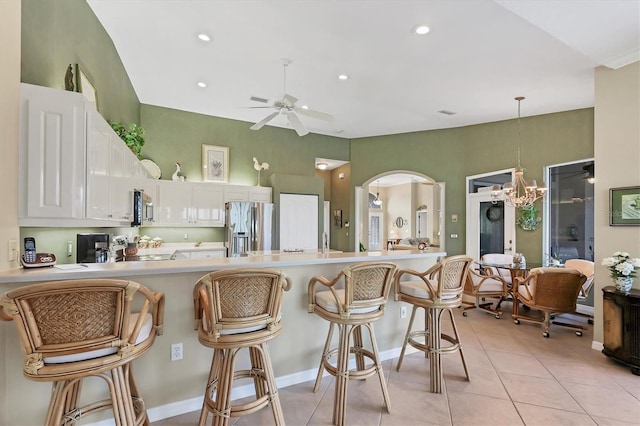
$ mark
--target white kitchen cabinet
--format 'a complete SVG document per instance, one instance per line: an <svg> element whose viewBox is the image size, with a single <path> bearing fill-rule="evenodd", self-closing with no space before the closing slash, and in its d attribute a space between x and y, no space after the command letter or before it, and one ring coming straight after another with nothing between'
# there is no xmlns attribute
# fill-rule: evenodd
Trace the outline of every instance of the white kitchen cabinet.
<svg viewBox="0 0 640 426"><path fill-rule="evenodd" d="M192 251L190 254L190 258L193 259L220 258L224 258L225 256L225 250L200 250L198 251Z"/></svg>
<svg viewBox="0 0 640 426"><path fill-rule="evenodd" d="M19 226L123 226L132 220L132 200L133 180L149 176L138 160L93 106L86 102L82 94L26 84L21 84L21 141L19 151Z"/></svg>
<svg viewBox="0 0 640 426"><path fill-rule="evenodd" d="M257 187L234 185L226 185L224 191L224 202L238 201L271 202L272 194L272 188L268 187Z"/></svg>
<svg viewBox="0 0 640 426"><path fill-rule="evenodd" d="M318 234L318 195L288 194L280 194L280 250L297 249L310 249L319 247Z"/></svg>
<svg viewBox="0 0 640 426"><path fill-rule="evenodd" d="M224 226L224 191L222 187L206 183L163 181L158 181L158 199L156 205L155 226L163 226L220 227Z"/></svg>
<svg viewBox="0 0 640 426"><path fill-rule="evenodd" d="M19 166L19 216L21 226L26 219L52 218L57 219L79 219L84 217L85 193L85 143L84 139L85 123L84 116L85 104L82 94L30 85L21 84L21 96Z"/></svg>
<svg viewBox="0 0 640 426"><path fill-rule="evenodd" d="M265 202L269 203L272 202L272 188L268 187L251 187L249 191L249 201L260 202Z"/></svg>

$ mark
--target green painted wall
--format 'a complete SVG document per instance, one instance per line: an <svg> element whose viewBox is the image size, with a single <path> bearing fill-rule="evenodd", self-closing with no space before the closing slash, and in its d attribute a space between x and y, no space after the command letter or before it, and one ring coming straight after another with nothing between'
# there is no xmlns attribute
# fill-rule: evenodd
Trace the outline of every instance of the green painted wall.
<svg viewBox="0 0 640 426"><path fill-rule="evenodd" d="M65 74L69 64L80 64L90 77L97 91L98 109L105 119L126 122L140 122L139 101L112 41L85 0L22 0L21 67L21 82L55 88L64 89Z"/></svg>
<svg viewBox="0 0 640 426"><path fill-rule="evenodd" d="M144 157L152 159L160 167L163 179L170 179L175 169L175 162L180 162L182 173L191 181L202 181L201 162L202 148L203 144L229 147L229 182L236 184L257 185L257 173L253 167L253 157L270 165L269 169L261 172L262 185L266 185L271 174L279 174L301 176L315 176L315 157L322 157L344 160L349 160L349 140L314 134L310 134L301 138L293 130L266 126L259 131L250 130L251 123L143 104L141 104L141 124L146 130L146 142L143 152Z"/></svg>

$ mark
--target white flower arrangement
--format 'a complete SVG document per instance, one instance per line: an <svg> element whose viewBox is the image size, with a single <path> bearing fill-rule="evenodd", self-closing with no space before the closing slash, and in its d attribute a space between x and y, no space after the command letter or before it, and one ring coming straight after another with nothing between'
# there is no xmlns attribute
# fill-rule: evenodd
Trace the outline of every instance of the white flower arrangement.
<svg viewBox="0 0 640 426"><path fill-rule="evenodd" d="M612 278L634 278L636 275L636 269L640 268L640 258L631 258L628 252L615 252L612 257L607 257L602 260L602 266L606 266L610 270Z"/></svg>

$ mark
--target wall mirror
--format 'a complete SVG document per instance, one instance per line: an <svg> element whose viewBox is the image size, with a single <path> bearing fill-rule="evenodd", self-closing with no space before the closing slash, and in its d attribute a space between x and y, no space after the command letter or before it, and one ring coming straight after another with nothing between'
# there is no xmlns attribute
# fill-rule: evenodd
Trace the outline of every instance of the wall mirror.
<svg viewBox="0 0 640 426"><path fill-rule="evenodd" d="M402 228L404 225L405 220L401 217L399 217L401 216L397 217L395 221L395 225L399 228Z"/></svg>

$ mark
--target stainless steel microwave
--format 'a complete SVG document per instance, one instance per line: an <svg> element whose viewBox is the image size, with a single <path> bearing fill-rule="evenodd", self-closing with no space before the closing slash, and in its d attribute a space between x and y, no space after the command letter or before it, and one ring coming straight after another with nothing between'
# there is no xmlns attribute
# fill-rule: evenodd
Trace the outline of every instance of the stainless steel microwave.
<svg viewBox="0 0 640 426"><path fill-rule="evenodd" d="M137 190L133 189L133 220L131 223L131 227L140 226L151 223L154 219L153 202L150 196L146 195L143 190Z"/></svg>

